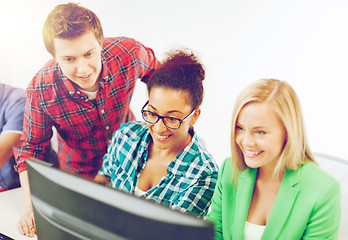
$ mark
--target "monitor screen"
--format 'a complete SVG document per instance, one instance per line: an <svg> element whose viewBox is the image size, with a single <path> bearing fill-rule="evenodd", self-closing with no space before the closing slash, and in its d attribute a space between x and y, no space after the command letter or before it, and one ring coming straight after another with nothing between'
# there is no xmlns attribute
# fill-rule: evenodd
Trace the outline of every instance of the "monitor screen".
<svg viewBox="0 0 348 240"><path fill-rule="evenodd" d="M188 214L170 208L116 189L98 184L88 179L52 167L42 161L30 159L26 161L31 193L38 239L42 240L69 239L104 239L108 240L115 239L183 239L213 239L214 234L212 223Z"/></svg>

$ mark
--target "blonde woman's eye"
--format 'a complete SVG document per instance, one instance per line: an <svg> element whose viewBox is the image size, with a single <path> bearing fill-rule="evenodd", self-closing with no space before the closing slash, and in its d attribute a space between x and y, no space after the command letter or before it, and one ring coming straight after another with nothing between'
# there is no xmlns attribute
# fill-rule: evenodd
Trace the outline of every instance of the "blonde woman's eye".
<svg viewBox="0 0 348 240"><path fill-rule="evenodd" d="M242 127L237 125L236 127L236 131L239 130L243 130L243 128Z"/></svg>

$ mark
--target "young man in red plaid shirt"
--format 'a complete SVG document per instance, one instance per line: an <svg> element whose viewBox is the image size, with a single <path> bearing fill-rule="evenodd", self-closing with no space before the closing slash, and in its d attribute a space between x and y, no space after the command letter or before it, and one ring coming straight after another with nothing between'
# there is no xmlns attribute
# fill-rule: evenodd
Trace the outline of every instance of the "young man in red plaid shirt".
<svg viewBox="0 0 348 240"><path fill-rule="evenodd" d="M19 226L20 232L28 236L34 236L35 230L26 165L25 160L29 158L43 159L43 150L49 143L53 133L51 127L56 127L58 134L58 156L60 168L69 171L91 178L94 178L101 166L103 156L112 137L113 132L118 129L121 123L127 122L135 119L129 107L136 81L139 77L143 82L149 81L158 65L153 51L133 39L127 38L104 38L102 28L99 20L93 12L74 3L69 3L56 6L47 17L43 29L43 36L46 49L54 57L36 75L30 83L27 89L27 98L21 147L16 152L17 169L19 173L25 201L25 212L20 221Z"/></svg>

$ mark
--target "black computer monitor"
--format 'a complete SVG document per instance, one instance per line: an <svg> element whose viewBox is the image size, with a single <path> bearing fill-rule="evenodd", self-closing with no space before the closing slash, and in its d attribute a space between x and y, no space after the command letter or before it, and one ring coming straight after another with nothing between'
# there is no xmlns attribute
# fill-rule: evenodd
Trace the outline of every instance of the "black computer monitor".
<svg viewBox="0 0 348 240"><path fill-rule="evenodd" d="M73 239L104 239L108 240L117 239L142 239L147 240L162 239L213 239L213 224L197 217L174 210L170 208L116 189L98 184L92 181L52 167L40 161L30 159L26 161L37 232L38 240Z"/></svg>

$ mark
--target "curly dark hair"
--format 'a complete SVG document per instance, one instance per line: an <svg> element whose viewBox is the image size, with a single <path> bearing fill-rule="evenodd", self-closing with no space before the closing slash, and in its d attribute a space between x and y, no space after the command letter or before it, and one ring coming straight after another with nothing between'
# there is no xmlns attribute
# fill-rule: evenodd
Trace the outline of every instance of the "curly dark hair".
<svg viewBox="0 0 348 240"><path fill-rule="evenodd" d="M152 78L147 84L148 94L150 94L152 87L164 87L168 88L187 92L190 99L190 103L193 108L197 108L201 105L203 98L204 91L202 82L205 77L205 72L204 67L199 61L195 55L188 49L182 50L174 50L169 52L167 57L162 63L159 69L157 69Z"/></svg>

